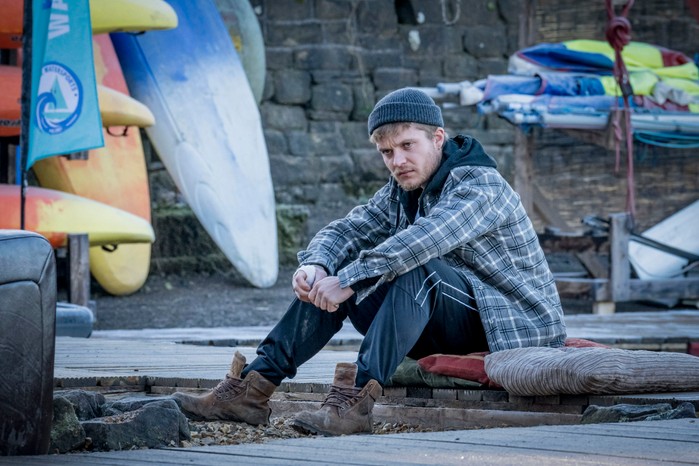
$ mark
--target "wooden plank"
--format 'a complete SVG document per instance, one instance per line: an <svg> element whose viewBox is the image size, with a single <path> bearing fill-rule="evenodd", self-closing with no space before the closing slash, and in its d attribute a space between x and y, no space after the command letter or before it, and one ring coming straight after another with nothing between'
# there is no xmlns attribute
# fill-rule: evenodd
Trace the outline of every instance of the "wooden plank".
<svg viewBox="0 0 699 466"><path fill-rule="evenodd" d="M593 278L602 279L609 279L609 268L608 264L601 260L599 255L590 251L585 251L574 254L587 270Z"/></svg>
<svg viewBox="0 0 699 466"><path fill-rule="evenodd" d="M640 343L649 338L660 338L664 343L673 341L686 343L690 341L699 341L699 311L677 311L635 312L617 314L608 316L584 315L565 316L569 336L588 339L609 344L630 343Z"/></svg>
<svg viewBox="0 0 699 466"><path fill-rule="evenodd" d="M523 0L521 6L518 23L518 48L521 49L533 45L537 40L537 23L536 19L537 7L537 0Z"/></svg>
<svg viewBox="0 0 699 466"><path fill-rule="evenodd" d="M556 278L557 289L561 297L584 298L591 299L595 301L603 301L608 300L610 295L609 288L609 280L605 279L569 278L566 277Z"/></svg>
<svg viewBox="0 0 699 466"><path fill-rule="evenodd" d="M76 304L82 306L88 306L90 293L89 243L87 234L68 234L68 266L69 270L68 274L69 282L68 298L70 303Z"/></svg>
<svg viewBox="0 0 699 466"><path fill-rule="evenodd" d="M653 299L657 300L666 299L694 299L699 298L699 278L676 278L672 279L659 279L653 280L629 279L629 289L628 300L640 300Z"/></svg>
<svg viewBox="0 0 699 466"><path fill-rule="evenodd" d="M534 176L533 173L533 159L532 152L534 144L534 138L531 132L526 134L518 128L515 134L514 167L514 189L519 195L526 212L530 215L534 214L532 186Z"/></svg>
<svg viewBox="0 0 699 466"><path fill-rule="evenodd" d="M281 464L304 463L381 465L388 464L519 464L526 465L587 463L617 465L655 464L659 462L695 464L699 455L699 424L690 418L670 421L649 421L598 425L552 426L383 435L364 435L329 438L303 438L272 441L263 445L255 444L179 449L116 451L69 455L53 455L29 457L8 457L8 464L177 464L210 465L243 463L250 464ZM681 432L679 436L672 436L674 431Z"/></svg>
<svg viewBox="0 0 699 466"><path fill-rule="evenodd" d="M540 465L542 461L552 464L579 464L593 456L596 464L640 464L625 461L623 457L607 457L595 455L547 450L542 450L533 446L543 443L541 439L529 439L530 445L526 447L510 447L506 445L484 445L473 442L462 442L458 439L467 439L474 431L455 431L447 439L439 438L428 441L413 441L412 434L407 437L389 435L351 436L332 438L317 438L310 443L307 439L269 443L263 446L257 445L246 445L238 447L221 447L231 454L254 458L270 455L287 459L322 458L325 464L383 465L388 464L404 465L409 464L500 464ZM208 452L219 448L206 448Z"/></svg>
<svg viewBox="0 0 699 466"><path fill-rule="evenodd" d="M634 279L628 278L626 284L625 299L617 299L617 301L640 301L652 299L696 299L699 295L699 278L683 278L651 280ZM611 280L594 278L556 277L556 285L561 297L590 299L601 302L611 301Z"/></svg>
<svg viewBox="0 0 699 466"><path fill-rule="evenodd" d="M128 465L181 465L185 464L193 466L229 466L233 464L250 464L251 459L246 459L247 455L233 455L223 452L219 453L213 452L195 451L183 449L169 450L144 449L140 450L100 452L82 454L38 456L30 457L17 457L6 462L4 458L0 459L0 464L41 465L52 465L56 464L77 465L123 466ZM254 457L254 463L261 465L278 465L282 463L277 455L273 454L271 458L261 455ZM283 464L312 464L317 461L283 458Z"/></svg>
<svg viewBox="0 0 699 466"><path fill-rule="evenodd" d="M249 360L255 357L255 347L229 347L184 345L162 340L169 335L187 339L186 329L160 336L156 330L120 334L121 338L109 338L110 332L95 331L90 339L80 339L60 337L56 338L55 375L57 379L92 379L114 375L170 378L219 380L224 376L234 352L239 349ZM651 343L657 346L670 343L683 344L699 340L699 310L680 311L630 312L604 317L586 314L565 316L569 336L594 340L616 345L625 344L637 345ZM351 362L356 359L356 351L322 351L301 368L293 383L331 383L335 364L341 361ZM194 338L206 340L212 337L201 329L193 329ZM228 328L229 335L236 338L236 328ZM262 328L259 335L265 334L270 328Z"/></svg>
<svg viewBox="0 0 699 466"><path fill-rule="evenodd" d="M230 327L223 329L213 328L129 330L113 331L95 331L90 339L69 339L58 337L57 350L73 368L77 364L93 364L93 352L101 357L111 357L113 361L127 361L129 357L141 356L135 361L151 362L150 354L160 354L162 359L172 355L171 361L178 361L192 357L210 358L207 365L216 369L219 359L227 366L236 347L181 345L172 342L187 340L192 341L199 340L205 342L218 339L222 333L235 340L245 336L255 336L260 339L270 331L272 326L262 327L253 335L248 327ZM618 342L628 339L634 343L638 337L653 338L660 342L671 341L699 341L699 311L695 309L635 312L626 312L603 318L588 314L566 315L568 335L575 337L593 339L604 338L612 334ZM569 283L581 282L583 287L602 287L606 280L582 279L566 279ZM359 341L363 337L347 322L342 331L344 338ZM246 357L251 358L255 355L253 347L237 346ZM335 363L352 356L350 353L338 353Z"/></svg>
<svg viewBox="0 0 699 466"><path fill-rule="evenodd" d="M525 448L534 445L537 451L548 452L552 451L587 454L591 457L603 456L658 461L668 460L695 463L699 457L699 443L693 439L687 442L664 438L658 438L657 431L649 433L638 429L651 426L664 429L670 433L676 426L683 429L689 428L699 436L699 424L695 418L669 421L647 421L604 425L614 427L607 432L601 433L598 425L559 426L555 428L545 427L517 428L470 432L460 442L503 448ZM409 436L411 442L426 441L434 441L437 437L432 433L416 433Z"/></svg>
<svg viewBox="0 0 699 466"><path fill-rule="evenodd" d="M80 339L57 337L54 375L55 379L120 376L198 378L220 381L227 371L234 352L238 349L249 361L255 358L255 347L208 347L193 345L181 345L170 342L153 341ZM333 378L335 365L339 362L354 362L357 356L356 351L321 351L299 369L298 374L293 380L297 382L331 383Z"/></svg>
<svg viewBox="0 0 699 466"><path fill-rule="evenodd" d="M473 428L514 427L536 426L544 424L551 425L561 425L576 424L580 422L581 414L564 414L552 412L511 411L480 409L406 407L399 405L386 405L376 404L374 411L375 419L387 422L395 422L399 420L410 425L418 425L435 429L449 430Z"/></svg>
<svg viewBox="0 0 699 466"><path fill-rule="evenodd" d="M531 216L534 212L533 205L532 182L534 176L532 151L534 144L534 137L530 131L527 135L518 127L515 131L514 168L514 189L519 194L525 210ZM522 49L536 43L537 33L536 14L537 0L525 0L521 3L518 25L518 48Z"/></svg>
<svg viewBox="0 0 699 466"><path fill-rule="evenodd" d="M630 265L628 251L628 246L630 235L630 217L627 213L611 214L610 221L611 255L610 260L610 273L609 277L610 281L611 301L617 302L622 301L628 301L630 296L629 290L630 270Z"/></svg>
<svg viewBox="0 0 699 466"><path fill-rule="evenodd" d="M272 331L272 326L238 326L234 327L199 327L148 329L102 330L94 331L91 338L96 339L129 340L156 340L180 343L201 344L207 346L225 346L229 347L242 346L256 346ZM328 345L333 348L349 344L359 344L363 338L350 323L346 323L341 330L332 337Z"/></svg>
<svg viewBox="0 0 699 466"><path fill-rule="evenodd" d="M564 233L570 233L574 231L549 200L540 189L536 183L532 182L531 187L533 207L534 211L547 226L552 227Z"/></svg>
<svg viewBox="0 0 699 466"><path fill-rule="evenodd" d="M315 464L322 463L318 455L311 452L310 456L296 458L275 447L264 449L265 445L256 445L264 448L258 452L228 452L225 447L215 447L178 449L147 450L123 452L107 452L98 454L100 458L97 464L101 464L102 459L108 459L115 456L121 460L121 465L128 464L166 464L206 466L229 466L236 464L275 465L286 464ZM305 454L309 454L308 449Z"/></svg>
<svg viewBox="0 0 699 466"><path fill-rule="evenodd" d="M600 436L618 436L622 435L626 438L648 439L668 441L686 442L699 443L699 428L690 424L685 429L679 426L669 429L665 426L659 426L652 424L639 425L635 424L632 430L628 429L620 423L605 423L601 424L588 424L579 426L585 435ZM540 432L549 432L553 434L558 434L556 428L548 428L548 426L541 426ZM570 429L574 432L577 429Z"/></svg>
<svg viewBox="0 0 699 466"><path fill-rule="evenodd" d="M559 235L548 232L538 234L540 244L544 252L548 254L558 252L574 252L591 251L603 254L608 254L609 250L609 240L607 236L592 236L588 235L578 236Z"/></svg>

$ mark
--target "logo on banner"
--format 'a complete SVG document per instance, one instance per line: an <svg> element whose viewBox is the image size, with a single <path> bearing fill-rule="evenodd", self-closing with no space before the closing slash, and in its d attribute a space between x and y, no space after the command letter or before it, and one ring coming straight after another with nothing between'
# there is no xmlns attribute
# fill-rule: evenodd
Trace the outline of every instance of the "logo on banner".
<svg viewBox="0 0 699 466"><path fill-rule="evenodd" d="M55 62L49 62L42 67L38 90L36 110L36 121L40 130L49 134L59 134L67 130L78 120L81 110L83 96L81 83L74 72L65 65Z"/></svg>

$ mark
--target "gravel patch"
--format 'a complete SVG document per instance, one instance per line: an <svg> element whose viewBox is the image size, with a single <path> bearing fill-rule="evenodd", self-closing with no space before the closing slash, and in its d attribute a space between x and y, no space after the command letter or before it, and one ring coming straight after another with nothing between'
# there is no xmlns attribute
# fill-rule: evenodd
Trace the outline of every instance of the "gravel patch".
<svg viewBox="0 0 699 466"><path fill-rule="evenodd" d="M186 448L192 447L234 445L240 444L255 443L259 444L281 439L302 438L312 437L314 436L300 433L291 427L292 417L272 417L268 426L252 426L245 423L221 421L212 422L206 421L188 421L191 434L191 441L182 441L180 446ZM378 421L374 423L373 434L387 434L421 432L429 432L435 430L407 424L382 422Z"/></svg>

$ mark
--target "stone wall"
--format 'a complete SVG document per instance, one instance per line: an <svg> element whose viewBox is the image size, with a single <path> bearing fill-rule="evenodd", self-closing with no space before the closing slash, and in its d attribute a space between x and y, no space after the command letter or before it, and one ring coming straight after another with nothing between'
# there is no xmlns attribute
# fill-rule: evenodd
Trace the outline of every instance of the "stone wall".
<svg viewBox="0 0 699 466"><path fill-rule="evenodd" d="M345 214L354 204L362 201L387 180L388 173L366 135L366 119L375 101L387 93L402 86L433 86L438 83L480 79L490 74L506 73L507 57L518 48L519 18L523 2L515 0L250 0L259 18L266 46L267 78L260 108L278 205L282 263L293 263L295 251L304 246L313 234L328 221ZM537 131L534 158L535 182L572 226L585 214L605 214L623 210L625 201L625 172L614 174L614 152L581 142L554 131ZM637 148L638 221L641 226L651 225L668 214L699 198L697 159L684 151ZM653 42L691 54L698 49L699 25L691 19L683 0L647 1L634 5L631 17L635 40ZM603 38L606 16L603 1L594 2L541 0L537 1L537 41L557 41L574 38ZM468 133L479 139L498 162L504 176L512 181L514 128L495 116L480 116L472 107L444 107L445 125L449 134ZM170 231L156 226L159 242L168 246ZM156 242L154 260L164 265L166 257ZM154 185L155 202L168 197ZM161 170L157 184L167 185ZM205 233L194 234L198 240L207 241ZM160 224L175 223L160 216ZM185 241L196 249L196 241Z"/></svg>
<svg viewBox="0 0 699 466"><path fill-rule="evenodd" d="M268 78L261 110L278 203L307 206L310 210L306 232L309 236L328 221L346 212L350 207L368 196L387 179L387 172L374 147L367 142L366 119L376 100L390 91L403 86L434 86L439 82L453 82L506 71L506 54L514 47L508 43L509 32L517 31L507 24L517 19L505 16L496 2L471 2L468 10L441 9L441 1L432 1L394 2L383 0L253 1L259 15L267 49ZM452 132L462 131L476 123L478 130L484 125L469 108L450 112L448 130ZM501 147L512 142L512 129L494 121L496 134L489 139ZM410 32L415 37L419 36L419 44L409 41ZM445 6L452 7L458 2L445 2ZM504 150L498 147L493 150L497 155Z"/></svg>

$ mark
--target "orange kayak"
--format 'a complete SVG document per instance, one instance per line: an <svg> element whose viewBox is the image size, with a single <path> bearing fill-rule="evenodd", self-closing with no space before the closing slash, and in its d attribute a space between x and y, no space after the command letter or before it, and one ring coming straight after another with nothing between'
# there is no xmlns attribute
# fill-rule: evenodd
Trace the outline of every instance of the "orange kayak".
<svg viewBox="0 0 699 466"><path fill-rule="evenodd" d="M111 206L75 195L49 189L34 187L28 187L26 191L25 216L25 226L27 230L36 232L46 237L54 248L65 247L67 243L67 234L87 233L91 246L108 245L127 243L151 243L154 239L154 234L150 223L142 218ZM18 229L20 225L20 186L1 184L0 189L0 229Z"/></svg>
<svg viewBox="0 0 699 466"><path fill-rule="evenodd" d="M13 66L0 66L0 87L3 91L0 94L0 137L5 136L15 136L20 134L20 113L21 105L20 101L21 91L21 69Z"/></svg>

